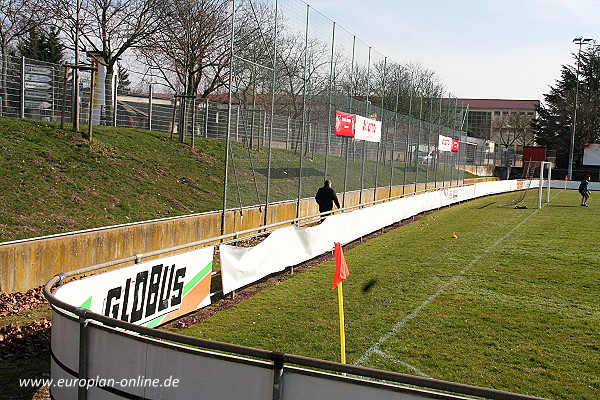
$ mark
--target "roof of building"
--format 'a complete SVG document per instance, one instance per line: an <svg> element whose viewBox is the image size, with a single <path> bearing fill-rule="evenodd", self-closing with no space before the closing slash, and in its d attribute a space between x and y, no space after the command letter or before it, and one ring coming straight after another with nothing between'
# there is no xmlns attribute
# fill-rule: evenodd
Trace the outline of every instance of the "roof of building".
<svg viewBox="0 0 600 400"><path fill-rule="evenodd" d="M482 109L489 110L535 110L540 104L540 100L517 100L495 99L460 99L469 105L470 110Z"/></svg>

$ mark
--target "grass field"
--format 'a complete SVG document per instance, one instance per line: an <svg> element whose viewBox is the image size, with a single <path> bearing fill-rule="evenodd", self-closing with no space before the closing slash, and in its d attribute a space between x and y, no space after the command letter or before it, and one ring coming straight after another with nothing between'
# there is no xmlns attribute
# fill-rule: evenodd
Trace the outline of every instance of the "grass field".
<svg viewBox="0 0 600 400"><path fill-rule="evenodd" d="M440 210L345 252L351 275L344 285L348 363L554 399L600 399L600 310L600 248L600 206L592 195L589 208L579 207L580 197L576 191L552 190L552 202L537 210L531 206L538 200L529 194L529 209L500 208L513 194L488 197ZM339 361L337 297L331 286L334 265L331 261L297 274L226 311L221 312L185 330L185 334L243 345L331 360ZM363 286L374 278L376 282L369 291L362 291ZM459 239L449 238L455 232Z"/></svg>

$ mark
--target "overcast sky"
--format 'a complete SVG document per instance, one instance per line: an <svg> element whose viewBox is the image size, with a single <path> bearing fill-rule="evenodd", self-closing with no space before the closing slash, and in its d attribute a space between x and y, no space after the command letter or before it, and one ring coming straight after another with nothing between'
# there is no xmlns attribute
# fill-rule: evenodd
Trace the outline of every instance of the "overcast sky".
<svg viewBox="0 0 600 400"><path fill-rule="evenodd" d="M356 0L305 0L311 7L320 12L385 56L399 63L418 62L437 73L440 80L454 96L465 98L511 99L531 99L543 101L543 96L560 76L561 66L575 62L572 55L579 47L572 42L574 38L582 36L596 39L600 45L600 0Z"/></svg>

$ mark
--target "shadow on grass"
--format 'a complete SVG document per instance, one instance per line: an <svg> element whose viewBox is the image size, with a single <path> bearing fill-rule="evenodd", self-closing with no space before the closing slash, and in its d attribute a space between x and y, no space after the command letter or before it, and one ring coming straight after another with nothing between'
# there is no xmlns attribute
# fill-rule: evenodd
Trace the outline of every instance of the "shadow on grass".
<svg viewBox="0 0 600 400"><path fill-rule="evenodd" d="M40 386L26 386L21 384L22 380L27 379L46 379L50 378L50 352L45 352L34 356L26 357L9 357L0 359L0 382L3 382L0 386L0 399L13 400L31 400L38 391Z"/></svg>

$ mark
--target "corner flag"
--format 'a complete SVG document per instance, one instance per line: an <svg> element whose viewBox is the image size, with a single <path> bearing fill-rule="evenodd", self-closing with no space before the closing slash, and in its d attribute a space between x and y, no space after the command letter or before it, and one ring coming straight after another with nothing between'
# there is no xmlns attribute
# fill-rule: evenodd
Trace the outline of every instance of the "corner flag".
<svg viewBox="0 0 600 400"><path fill-rule="evenodd" d="M345 344L344 314L343 303L343 287L342 282L348 278L349 272L341 244L337 242L334 245L334 251L336 262L336 267L333 280L332 289L338 288L338 301L339 315L340 335L341 357L341 363L346 363Z"/></svg>
<svg viewBox="0 0 600 400"><path fill-rule="evenodd" d="M340 243L336 242L334 245L334 251L336 263L336 267L333 281L332 285L332 289L334 289L342 282L347 279L350 274L348 268L344 255L343 250Z"/></svg>

